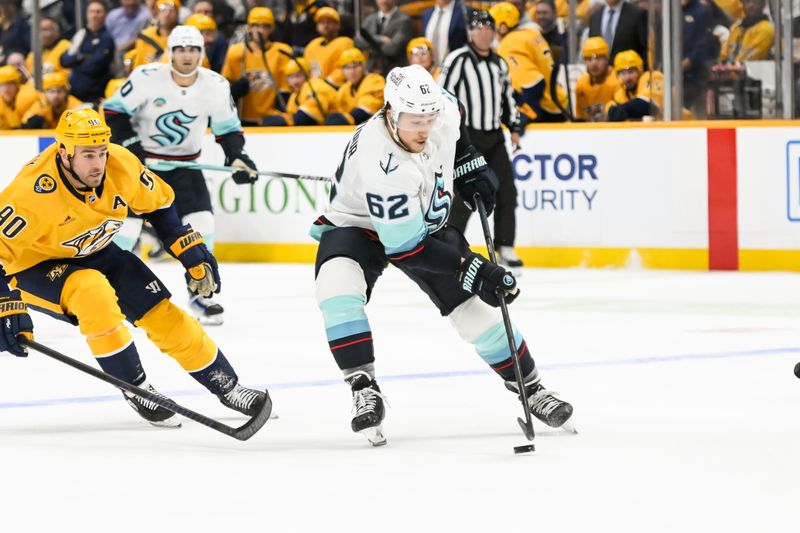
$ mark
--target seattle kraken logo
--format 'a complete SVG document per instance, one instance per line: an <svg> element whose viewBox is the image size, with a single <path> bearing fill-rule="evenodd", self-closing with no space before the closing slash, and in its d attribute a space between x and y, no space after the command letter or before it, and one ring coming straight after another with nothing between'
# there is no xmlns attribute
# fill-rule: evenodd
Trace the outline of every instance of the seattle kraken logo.
<svg viewBox="0 0 800 533"><path fill-rule="evenodd" d="M393 152L389 152L387 161L385 165L382 161L379 161L379 165L386 175L387 175L394 171L398 168L399 164L392 165Z"/></svg>
<svg viewBox="0 0 800 533"><path fill-rule="evenodd" d="M435 232L445 224L451 207L452 199L452 193L445 191L443 176L442 172L435 172L435 186L429 207L425 215L425 219L430 233Z"/></svg>
<svg viewBox="0 0 800 533"><path fill-rule="evenodd" d="M155 123L157 128L161 134L151 136L151 139L163 146L175 146L181 144L189 134L189 130L185 125L193 122L197 117L188 115L182 110L177 110L166 113L158 117Z"/></svg>

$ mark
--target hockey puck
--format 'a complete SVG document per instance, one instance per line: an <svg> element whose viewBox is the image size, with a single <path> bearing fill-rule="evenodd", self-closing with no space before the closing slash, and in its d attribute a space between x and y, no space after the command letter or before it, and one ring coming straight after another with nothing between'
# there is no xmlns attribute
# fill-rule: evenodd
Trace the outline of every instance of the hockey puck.
<svg viewBox="0 0 800 533"><path fill-rule="evenodd" d="M534 452L535 448L534 444L530 444L526 445L518 446L514 447L514 453L517 454L521 454Z"/></svg>
<svg viewBox="0 0 800 533"><path fill-rule="evenodd" d="M794 373L797 378L800 379L800 362L798 362L794 368Z"/></svg>

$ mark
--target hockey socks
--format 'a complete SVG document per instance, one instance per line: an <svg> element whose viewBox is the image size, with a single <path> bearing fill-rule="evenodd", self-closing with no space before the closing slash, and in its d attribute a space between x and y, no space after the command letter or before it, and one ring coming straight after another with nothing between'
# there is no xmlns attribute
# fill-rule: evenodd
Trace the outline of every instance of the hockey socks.
<svg viewBox="0 0 800 533"><path fill-rule="evenodd" d="M126 346L119 351L110 355L95 356L98 363L104 372L123 381L137 386L143 383L146 378L137 349L131 340Z"/></svg>
<svg viewBox="0 0 800 533"><path fill-rule="evenodd" d="M343 370L363 366L374 362L374 349L371 331L364 308L364 298L360 295L339 295L324 300L320 304L324 319L329 346L339 368Z"/></svg>
<svg viewBox="0 0 800 533"><path fill-rule="evenodd" d="M238 382L238 376L222 352L217 350L216 356L209 365L196 371L189 372L190 375L213 394L218 395L223 395L232 391Z"/></svg>
<svg viewBox="0 0 800 533"><path fill-rule="evenodd" d="M479 355L496 373L506 381L515 381L514 368L504 324L501 322L492 327L473 342ZM514 338L523 376L527 376L535 371L535 363L529 352L527 345L520 332L514 326Z"/></svg>

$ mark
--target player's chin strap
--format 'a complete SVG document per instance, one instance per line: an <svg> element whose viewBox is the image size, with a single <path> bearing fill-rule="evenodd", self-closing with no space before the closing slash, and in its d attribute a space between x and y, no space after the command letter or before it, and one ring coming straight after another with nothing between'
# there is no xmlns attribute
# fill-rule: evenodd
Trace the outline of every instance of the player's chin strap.
<svg viewBox="0 0 800 533"><path fill-rule="evenodd" d="M384 119L392 140L397 144L403 149L408 152L413 152L405 144L400 138L398 132L396 123L394 119L394 113L392 113L392 119L389 118L387 113L388 107L384 107L381 111L384 115Z"/></svg>
<svg viewBox="0 0 800 533"><path fill-rule="evenodd" d="M185 78L189 78L193 76L197 73L202 62L202 55L201 58L198 62L197 66L189 73L184 74L180 72L171 64L171 69L172 73L180 77Z"/></svg>
<svg viewBox="0 0 800 533"><path fill-rule="evenodd" d="M85 183L72 169L72 156L70 155L67 156L67 160L69 163L69 167L64 164L64 160L60 158L60 154L58 159L61 159L61 165L63 169L71 175L73 179L74 179L80 183L86 188L84 192L89 191L95 188Z"/></svg>

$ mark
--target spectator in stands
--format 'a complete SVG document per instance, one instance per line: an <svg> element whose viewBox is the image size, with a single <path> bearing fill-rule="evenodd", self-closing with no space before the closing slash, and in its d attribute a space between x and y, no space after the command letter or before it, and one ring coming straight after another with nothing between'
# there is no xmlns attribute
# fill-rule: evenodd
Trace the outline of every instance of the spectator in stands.
<svg viewBox="0 0 800 533"><path fill-rule="evenodd" d="M5 64L9 54L16 51L26 56L30 51L31 37L31 32L29 23L25 15L21 10L21 0L0 0L0 64Z"/></svg>
<svg viewBox="0 0 800 533"><path fill-rule="evenodd" d="M84 102L98 102L102 97L107 83L112 77L112 65L114 58L114 44L113 37L106 29L104 23L107 12L107 6L103 0L89 0L86 10L86 27L78 31L73 38L69 49L61 57L61 65L71 69L69 80L72 94Z"/></svg>
<svg viewBox="0 0 800 533"><path fill-rule="evenodd" d="M193 4L192 9L193 14L200 14L208 16L214 19L214 3L210 0L198 0Z"/></svg>
<svg viewBox="0 0 800 533"><path fill-rule="evenodd" d="M407 49L407 57L409 64L418 64L424 67L431 74L434 79L438 81L438 77L440 72L440 67L436 66L434 62L434 55L432 43L426 37L417 37L408 42Z"/></svg>
<svg viewBox="0 0 800 533"><path fill-rule="evenodd" d="M347 37L339 36L340 22L340 17L337 11L330 7L323 7L316 11L314 19L317 24L317 30L320 36L310 42L306 47L303 56L310 66L312 77L319 77L327 81L337 88L341 86L345 80L341 68L337 67L339 57L344 50L354 47L353 40Z"/></svg>
<svg viewBox="0 0 800 533"><path fill-rule="evenodd" d="M435 0L435 6L425 11L421 19L422 33L433 45L435 63L437 67L441 67L445 58L450 52L467 44L467 26L464 13L464 8L460 0Z"/></svg>
<svg viewBox="0 0 800 533"><path fill-rule="evenodd" d="M529 12L527 2L524 0L510 0L510 3L516 7L520 15L519 28L532 28L541 31L541 26L532 18L532 14L535 14L535 5Z"/></svg>
<svg viewBox="0 0 800 533"><path fill-rule="evenodd" d="M61 71L66 72L70 71L62 66L60 60L62 54L66 52L70 46L70 41L61 38L59 25L56 20L49 18L41 18L39 26L39 33L42 53L41 60L41 64L42 74ZM33 52L30 52L25 60L25 68L30 73L34 73L34 61Z"/></svg>
<svg viewBox="0 0 800 533"><path fill-rule="evenodd" d="M294 9L289 16L288 33L288 42L294 49L295 55L302 54L304 49L317 35L317 22L315 16L318 10L329 5L329 3L323 0L296 0L294 3Z"/></svg>
<svg viewBox="0 0 800 533"><path fill-rule="evenodd" d="M725 13L729 20L729 24L744 17L743 3L742 0L713 0L714 3Z"/></svg>
<svg viewBox="0 0 800 533"><path fill-rule="evenodd" d="M30 84L21 84L21 78L19 70L15 67L10 65L0 66L0 130L18 129L21 125L23 117L27 112L43 96Z"/></svg>
<svg viewBox="0 0 800 533"><path fill-rule="evenodd" d="M641 57L647 57L647 12L636 6L623 0L605 0L605 4L591 15L589 23L589 37L601 36L610 46L610 61L613 61L617 53L624 50L634 50Z"/></svg>
<svg viewBox="0 0 800 533"><path fill-rule="evenodd" d="M228 46L228 41L217 30L217 25L212 17L196 13L186 19L185 25L192 26L198 29L203 37L204 41L204 58L203 65L217 72L220 72L224 64Z"/></svg>
<svg viewBox="0 0 800 533"><path fill-rule="evenodd" d="M244 125L260 125L265 118L272 115L280 115L285 109L281 102L283 98L279 92L288 88L284 72L287 64L291 59L293 51L286 43L275 43L270 40L275 21L271 9L264 7L254 7L248 15L248 31L244 41L230 46L221 73L231 84L231 94L235 100L241 99L240 117Z"/></svg>
<svg viewBox="0 0 800 533"><path fill-rule="evenodd" d="M683 94L684 106L692 110L697 114L704 113L705 105L705 94L707 86L709 60L713 59L708 55L712 45L711 27L712 22L711 13L707 6L699 0L682 0L682 46Z"/></svg>
<svg viewBox="0 0 800 533"><path fill-rule="evenodd" d="M560 31L557 23L556 8L553 0L539 0L535 5L536 20L541 28L541 34L547 42L553 56L553 60L557 65L565 61L562 55L567 48L567 44L565 34Z"/></svg>
<svg viewBox="0 0 800 533"><path fill-rule="evenodd" d="M327 83L319 78L309 78L310 66L303 58L297 58L288 63L284 71L289 85L293 91L287 101L287 112L283 117L273 116L267 117L263 124L267 126L284 126L288 125L301 126L318 125L323 124L332 110L333 104L336 98L336 91Z"/></svg>
<svg viewBox="0 0 800 533"><path fill-rule="evenodd" d="M744 17L733 24L729 37L722 49L719 58L720 63L728 63L770 59L774 37L774 27L769 18L764 12L765 0L744 0Z"/></svg>
<svg viewBox="0 0 800 533"><path fill-rule="evenodd" d="M609 63L609 46L601 37L590 37L584 43L582 54L587 70L578 80L575 87L575 96L576 106L575 115L577 119L591 121L604 121L606 105L613 99L614 95L621 87L620 83Z"/></svg>
<svg viewBox="0 0 800 533"><path fill-rule="evenodd" d="M150 18L150 12L141 0L120 0L120 6L113 9L109 12L106 21L106 27L114 39L116 50L123 52L127 51L133 48L140 28Z"/></svg>
<svg viewBox="0 0 800 533"><path fill-rule="evenodd" d="M396 0L376 0L378 11L369 15L365 18L361 28L361 36L355 37L354 41L356 46L367 53L369 58L367 67L370 72L377 72L384 75L397 66L404 66L406 62L405 48L414 35L411 20L409 16L397 9Z"/></svg>
<svg viewBox="0 0 800 533"><path fill-rule="evenodd" d="M500 2L490 8L490 13L495 22L500 42L496 52L508 63L510 77L523 118L523 125L529 122L562 122L566 120L559 106L565 109L568 102L565 90L559 85L551 86L551 78L554 64L552 54L547 43L539 31L531 28L518 28L519 18L518 10L508 2ZM558 102L552 97L555 90Z"/></svg>
<svg viewBox="0 0 800 533"><path fill-rule="evenodd" d="M344 51L340 56L339 64L347 81L338 89L331 113L325 120L325 125L354 125L363 123L383 107L384 99L383 93L386 79L378 73L366 73L366 61L362 52L357 48L352 48Z"/></svg>
<svg viewBox="0 0 800 533"><path fill-rule="evenodd" d="M168 36L177 25L179 18L178 14L181 7L180 0L156 0L156 5L158 12L156 25L147 28L138 34L131 56L132 69L144 64L161 61L166 49Z"/></svg>
<svg viewBox="0 0 800 533"><path fill-rule="evenodd" d="M69 94L68 78L65 72L54 72L43 75L42 86L44 93L44 99L39 99L32 105L23 118L22 129L54 129L57 124L62 113L69 109L77 109L85 104L75 97Z"/></svg>

